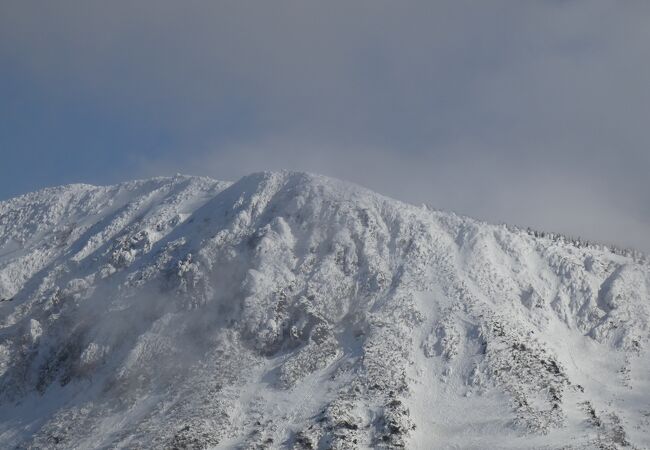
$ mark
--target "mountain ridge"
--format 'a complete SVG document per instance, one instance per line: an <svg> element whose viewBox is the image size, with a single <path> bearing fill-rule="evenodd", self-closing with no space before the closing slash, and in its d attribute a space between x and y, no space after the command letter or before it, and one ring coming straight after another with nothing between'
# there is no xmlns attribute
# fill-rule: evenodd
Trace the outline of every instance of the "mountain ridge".
<svg viewBox="0 0 650 450"><path fill-rule="evenodd" d="M587 246L607 250L625 256L630 256L642 263L650 261L650 257L647 252L634 247L625 247L602 240L586 238L580 235L564 232L541 229L528 225L524 225L507 222L494 222L450 209L441 209L427 203L420 204L434 212L454 215L485 224L506 226L516 231L524 231L536 237L561 240L565 242L580 246ZM158 176L124 181L114 184L93 184L81 182L46 187L12 197L4 200L0 200L0 204L12 202L35 195L47 194L79 188L95 189L124 187L135 184L141 183L170 181L176 179L190 179L203 180L229 186L237 181L220 180L207 176L202 176L179 173L172 176ZM311 172L288 170L279 171L263 171L255 172L243 177L243 179L259 175L279 173L302 175L327 178L347 184L351 187L366 191L393 201L414 206L418 205L376 192L369 188L358 184Z"/></svg>

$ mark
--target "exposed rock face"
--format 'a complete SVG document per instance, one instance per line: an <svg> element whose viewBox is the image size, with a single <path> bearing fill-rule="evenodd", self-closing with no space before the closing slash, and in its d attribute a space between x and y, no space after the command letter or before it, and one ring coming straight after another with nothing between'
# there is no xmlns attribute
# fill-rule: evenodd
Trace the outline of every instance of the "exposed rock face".
<svg viewBox="0 0 650 450"><path fill-rule="evenodd" d="M648 356L650 313L650 266L643 255L510 227L490 225L457 215L404 204L339 181L302 173L265 173L248 176L233 184L192 177L161 178L107 187L77 185L45 190L0 203L0 444L2 448L500 448L646 448L650 446L650 360Z"/></svg>

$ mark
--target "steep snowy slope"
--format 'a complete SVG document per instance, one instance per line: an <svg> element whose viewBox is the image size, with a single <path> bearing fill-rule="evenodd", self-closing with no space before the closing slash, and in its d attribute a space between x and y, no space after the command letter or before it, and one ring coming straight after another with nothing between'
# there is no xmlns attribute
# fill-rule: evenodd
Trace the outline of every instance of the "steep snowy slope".
<svg viewBox="0 0 650 450"><path fill-rule="evenodd" d="M394 201L353 185L314 175L285 172L254 174L232 184L191 177L160 178L108 187L79 185L49 189L0 203L0 448L515 448L650 448L650 267L644 255L483 222Z"/></svg>

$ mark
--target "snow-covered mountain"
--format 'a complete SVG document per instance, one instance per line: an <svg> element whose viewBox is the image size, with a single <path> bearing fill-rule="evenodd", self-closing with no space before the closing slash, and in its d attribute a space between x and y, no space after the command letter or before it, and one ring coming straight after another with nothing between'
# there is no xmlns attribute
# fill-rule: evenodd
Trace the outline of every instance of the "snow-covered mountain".
<svg viewBox="0 0 650 450"><path fill-rule="evenodd" d="M286 172L253 174L233 183L193 177L158 178L106 187L75 185L45 190L0 202L0 448L295 448L459 448L463 449L532 448L650 448L650 265L644 255L472 219L392 200L351 184L315 175Z"/></svg>

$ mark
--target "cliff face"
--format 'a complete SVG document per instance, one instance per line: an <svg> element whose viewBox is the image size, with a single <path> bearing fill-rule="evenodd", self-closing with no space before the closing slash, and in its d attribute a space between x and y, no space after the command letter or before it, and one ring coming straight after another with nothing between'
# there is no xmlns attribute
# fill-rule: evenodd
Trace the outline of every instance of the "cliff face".
<svg viewBox="0 0 650 450"><path fill-rule="evenodd" d="M650 361L648 347L650 315L650 267L645 257L509 227L490 225L457 215L405 204L339 181L306 173L257 173L232 184L194 177L159 178L107 187L77 185L49 189L0 203L0 447L6 448L532 448L645 448L650 446Z"/></svg>

